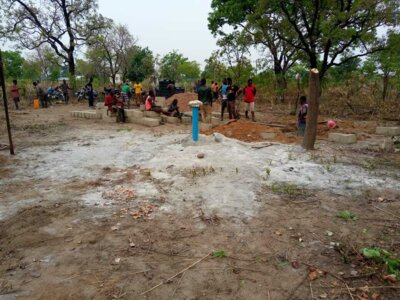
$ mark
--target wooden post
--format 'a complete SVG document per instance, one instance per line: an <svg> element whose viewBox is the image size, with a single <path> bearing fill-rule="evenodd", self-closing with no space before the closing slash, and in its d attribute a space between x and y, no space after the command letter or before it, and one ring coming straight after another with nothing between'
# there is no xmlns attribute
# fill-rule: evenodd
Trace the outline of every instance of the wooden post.
<svg viewBox="0 0 400 300"><path fill-rule="evenodd" d="M4 102L4 106L6 118L6 122L9 140L10 154L12 155L16 154L14 152L14 147L13 145L11 132L9 115L8 108L7 98L5 81L4 74L3 62L2 57L2 53L0 49L0 84L2 87L3 98Z"/></svg>
<svg viewBox="0 0 400 300"><path fill-rule="evenodd" d="M313 150L316 139L317 133L318 118L319 102L320 92L319 73L318 69L314 68L310 70L309 88L308 99L308 109L305 134L302 143L302 147L307 150Z"/></svg>

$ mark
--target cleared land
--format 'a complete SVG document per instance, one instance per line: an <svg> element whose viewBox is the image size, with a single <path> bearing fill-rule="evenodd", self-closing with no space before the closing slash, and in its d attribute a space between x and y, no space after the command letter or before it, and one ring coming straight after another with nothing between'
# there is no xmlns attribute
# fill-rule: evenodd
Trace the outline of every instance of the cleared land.
<svg viewBox="0 0 400 300"><path fill-rule="evenodd" d="M388 276L388 269L382 262L366 258L360 250L366 247L377 247L389 251L394 258L400 258L400 155L387 148L387 137L375 135L376 121L340 120L336 132L357 133L358 143L349 145L333 144L327 140L329 131L323 123L320 127L317 150L305 153L297 144L293 117L266 110L258 116L259 123L242 121L220 126L204 133L198 146L191 145L189 125L168 125L151 128L133 124L106 124L99 120L76 120L70 117L70 111L84 109L81 105L56 105L46 110L13 112L12 119L17 155L11 158L6 151L0 151L0 299L299 299L398 299L400 294L400 285ZM1 132L0 143L6 144L5 130Z"/></svg>

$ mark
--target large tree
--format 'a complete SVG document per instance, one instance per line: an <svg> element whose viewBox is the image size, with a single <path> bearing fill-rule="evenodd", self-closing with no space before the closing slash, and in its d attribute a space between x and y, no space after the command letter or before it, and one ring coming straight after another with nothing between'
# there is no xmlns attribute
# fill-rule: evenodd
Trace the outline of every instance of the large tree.
<svg viewBox="0 0 400 300"><path fill-rule="evenodd" d="M217 41L217 45L221 48L219 52L221 56L227 63L232 74L233 80L240 82L246 81L249 78L244 78L244 76L248 76L247 72L245 72L249 64L251 64L247 56L250 54L249 49L249 43L250 39L249 35L242 32L234 31L233 33L225 35Z"/></svg>
<svg viewBox="0 0 400 300"><path fill-rule="evenodd" d="M187 61L187 57L186 59L183 55L176 50L172 50L174 51L168 53L161 58L160 61L160 76L165 79L174 80L179 80L180 76L179 71L179 67L183 62Z"/></svg>
<svg viewBox="0 0 400 300"><path fill-rule="evenodd" d="M275 21L282 30L279 31L279 37L301 51L307 59L310 68L318 69L319 79L323 79L329 68L344 64L356 58L368 55L384 49L384 45L378 34L378 28L396 25L399 11L399 5L397 1L387 0L349 0L345 1L329 0L289 0L285 1L275 0L260 0L264 6L275 11L274 17L270 21L273 25ZM318 113L319 97L320 93L318 84L314 84L314 88L319 89L317 94L310 85L310 96L319 96L311 102L317 107L311 107L303 143L303 147L307 149L313 149L316 136ZM311 75L315 80L315 73ZM320 83L313 79L313 83ZM298 41L293 42L293 38Z"/></svg>
<svg viewBox="0 0 400 300"><path fill-rule="evenodd" d="M134 46L136 42L134 38L127 27L123 25L113 25L100 31L100 34L94 37L89 40L90 45L89 52L95 53L99 58L103 58L107 65L110 76L114 85L116 84L116 78L119 73L123 78L127 75L128 71L130 57L131 57L134 50Z"/></svg>
<svg viewBox="0 0 400 300"><path fill-rule="evenodd" d="M181 80L185 81L189 81L200 77L200 69L199 64L195 61L189 61L189 59L182 54L176 50L171 51L161 58L160 63L160 74L162 78L166 79L179 81Z"/></svg>
<svg viewBox="0 0 400 300"><path fill-rule="evenodd" d="M208 79L217 80L226 77L227 73L227 69L225 65L222 61L221 56L218 51L214 51L210 56L209 58L205 60L205 66L203 71L201 75L204 78Z"/></svg>
<svg viewBox="0 0 400 300"><path fill-rule="evenodd" d="M306 56L310 68L319 68L319 78L322 79L330 67L344 64L355 58L365 56L384 49L383 39L378 36L378 28L395 25L399 10L399 5L397 1L387 0L349 0L345 1L329 0L290 0L286 1L272 0L260 0L264 6L275 11L275 18L270 20L271 24L280 24L279 37L299 50Z"/></svg>
<svg viewBox="0 0 400 300"><path fill-rule="evenodd" d="M8 38L17 42L24 48L29 49L35 49L44 44L48 44L55 52L68 66L70 76L74 86L75 68L75 53L78 47L88 41L92 36L96 35L98 30L106 26L106 19L97 13L97 0L0 0L2 20L0 33L8 33Z"/></svg>
<svg viewBox="0 0 400 300"><path fill-rule="evenodd" d="M154 74L155 71L154 66L155 60L152 51L147 48L135 47L134 53L131 59L128 70L127 78L135 82L141 82L147 77Z"/></svg>
<svg viewBox="0 0 400 300"><path fill-rule="evenodd" d="M284 40L279 37L279 33L283 29L279 26L274 26L270 21L276 13L276 11L265 5L259 0L213 0L211 5L212 11L209 16L209 28L215 36L223 36L227 35L226 29L223 25L230 25L235 31L239 30L248 36L247 46L255 45L256 46L263 46L259 49L266 49L264 62L272 62L272 67L275 72L277 96L283 101L287 84L286 79L286 74L289 69L296 60L298 50Z"/></svg>
<svg viewBox="0 0 400 300"><path fill-rule="evenodd" d="M31 56L31 60L37 61L41 71L41 77L44 79L49 79L55 81L59 78L60 70L63 64L62 59L54 53L51 48L47 45L43 45L36 49L35 48L33 55Z"/></svg>

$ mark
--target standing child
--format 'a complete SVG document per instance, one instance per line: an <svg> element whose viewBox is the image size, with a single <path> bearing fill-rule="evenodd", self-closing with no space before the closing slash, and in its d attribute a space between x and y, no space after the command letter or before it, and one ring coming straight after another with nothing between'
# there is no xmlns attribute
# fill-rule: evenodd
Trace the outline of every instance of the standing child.
<svg viewBox="0 0 400 300"><path fill-rule="evenodd" d="M142 102L141 94L142 92L142 84L139 82L137 80L133 86L133 87L135 94L135 104L139 107Z"/></svg>
<svg viewBox="0 0 400 300"><path fill-rule="evenodd" d="M204 78L202 79L201 80L201 84L199 88L197 90L198 98L202 103L201 107L200 108L202 120L202 122L206 123L211 124L212 118L212 107L213 97L211 88L206 86L206 79Z"/></svg>
<svg viewBox="0 0 400 300"><path fill-rule="evenodd" d="M116 94L117 100L117 110L118 108L117 117L117 122L121 123L125 123L125 117L124 108L126 103L124 97L123 98L120 92L117 92L117 96Z"/></svg>
<svg viewBox="0 0 400 300"><path fill-rule="evenodd" d="M245 112L245 116L247 120L249 118L248 113L250 110L252 117L252 121L255 122L255 102L256 88L253 84L252 79L249 79L248 82L247 86L244 89L244 101L246 105Z"/></svg>
<svg viewBox="0 0 400 300"><path fill-rule="evenodd" d="M226 77L225 79L224 77L223 82L220 90L221 92L222 99L221 102L221 121L223 121L223 118L225 110L227 107L227 91L228 85Z"/></svg>
<svg viewBox="0 0 400 300"><path fill-rule="evenodd" d="M19 110L19 106L20 98L19 89L17 85L17 80L13 80L13 83L10 90L11 94L12 97L15 104L16 110Z"/></svg>
<svg viewBox="0 0 400 300"><path fill-rule="evenodd" d="M306 118L308 110L308 107L307 100L306 96L301 96L300 99L300 106L298 116L298 136L304 136L305 132L306 124Z"/></svg>
<svg viewBox="0 0 400 300"><path fill-rule="evenodd" d="M65 103L68 104L69 100L69 95L68 90L72 90L71 89L65 79L64 78L62 85L61 83L60 87L63 93Z"/></svg>
<svg viewBox="0 0 400 300"><path fill-rule="evenodd" d="M236 99L238 95L240 95L241 90L240 90L239 86L233 84L232 79L233 78L228 78L227 80L228 84L227 93L227 101L228 105L229 119L239 119L240 117L238 111L236 107Z"/></svg>

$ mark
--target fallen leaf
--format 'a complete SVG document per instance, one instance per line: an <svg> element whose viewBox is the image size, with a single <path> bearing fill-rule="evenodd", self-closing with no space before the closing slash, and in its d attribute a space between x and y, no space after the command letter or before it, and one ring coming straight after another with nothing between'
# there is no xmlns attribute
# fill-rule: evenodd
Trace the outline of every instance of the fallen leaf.
<svg viewBox="0 0 400 300"><path fill-rule="evenodd" d="M324 293L318 296L320 297L318 298L323 299L327 299L328 296L327 293Z"/></svg>
<svg viewBox="0 0 400 300"><path fill-rule="evenodd" d="M114 262L117 264L119 264L121 260L121 258L115 258Z"/></svg>
<svg viewBox="0 0 400 300"><path fill-rule="evenodd" d="M376 293L375 292L372 296L372 300L381 300L380 294Z"/></svg>
<svg viewBox="0 0 400 300"><path fill-rule="evenodd" d="M275 235L282 236L282 233L278 230L273 233L277 234Z"/></svg>
<svg viewBox="0 0 400 300"><path fill-rule="evenodd" d="M308 277L309 281L313 281L318 278L318 274L317 269L313 268L309 268L309 270Z"/></svg>
<svg viewBox="0 0 400 300"><path fill-rule="evenodd" d="M396 283L397 281L396 276L393 274L389 274L391 275L384 275L383 278L385 280L392 283Z"/></svg>
<svg viewBox="0 0 400 300"><path fill-rule="evenodd" d="M300 266L299 262L297 261L292 261L291 264L294 269L298 269Z"/></svg>

